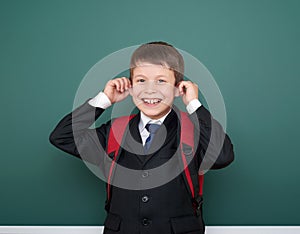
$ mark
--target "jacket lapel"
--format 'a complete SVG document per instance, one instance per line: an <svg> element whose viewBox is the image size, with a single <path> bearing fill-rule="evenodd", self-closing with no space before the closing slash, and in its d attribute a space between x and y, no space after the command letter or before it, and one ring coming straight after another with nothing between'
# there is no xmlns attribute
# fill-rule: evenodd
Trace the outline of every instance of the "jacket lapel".
<svg viewBox="0 0 300 234"><path fill-rule="evenodd" d="M142 140L139 131L140 113L139 113L130 121L129 125L129 129L126 133L125 140L124 144L125 144L123 148L128 152L137 157L140 163L143 163L145 155L144 154L144 149L142 144Z"/></svg>

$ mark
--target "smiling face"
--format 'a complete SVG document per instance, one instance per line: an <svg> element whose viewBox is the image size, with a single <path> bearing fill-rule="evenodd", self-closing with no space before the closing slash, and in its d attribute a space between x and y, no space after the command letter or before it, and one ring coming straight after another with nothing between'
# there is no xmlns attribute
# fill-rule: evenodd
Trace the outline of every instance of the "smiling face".
<svg viewBox="0 0 300 234"><path fill-rule="evenodd" d="M148 63L141 63L133 69L132 80L132 89L130 93L132 97L133 101L140 111L141 111L147 116L152 119L158 119L162 117L168 113L174 101L174 97L178 95L177 87L176 89L175 84L175 77L173 71L165 67L160 65L156 65Z"/></svg>

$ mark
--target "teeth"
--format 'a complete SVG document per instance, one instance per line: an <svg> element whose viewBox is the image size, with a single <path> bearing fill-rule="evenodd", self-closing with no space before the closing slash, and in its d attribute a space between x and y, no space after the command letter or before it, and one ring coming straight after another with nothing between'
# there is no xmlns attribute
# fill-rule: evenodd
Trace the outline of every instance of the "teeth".
<svg viewBox="0 0 300 234"><path fill-rule="evenodd" d="M143 99L143 101L149 104L155 104L161 101L160 99Z"/></svg>

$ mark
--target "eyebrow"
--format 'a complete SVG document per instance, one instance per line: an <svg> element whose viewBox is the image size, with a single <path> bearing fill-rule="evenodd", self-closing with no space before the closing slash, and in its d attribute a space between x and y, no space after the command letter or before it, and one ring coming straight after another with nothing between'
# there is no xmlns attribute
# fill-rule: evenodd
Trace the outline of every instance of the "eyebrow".
<svg viewBox="0 0 300 234"><path fill-rule="evenodd" d="M138 77L149 78L146 76L141 74L137 74L136 76L135 74L133 78ZM160 77L164 78L167 78L167 76L163 75L159 75L154 78L162 78Z"/></svg>

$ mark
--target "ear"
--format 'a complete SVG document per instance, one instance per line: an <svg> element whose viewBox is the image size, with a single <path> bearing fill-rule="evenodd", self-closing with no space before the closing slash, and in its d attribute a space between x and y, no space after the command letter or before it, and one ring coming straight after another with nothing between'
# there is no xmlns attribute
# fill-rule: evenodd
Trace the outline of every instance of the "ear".
<svg viewBox="0 0 300 234"><path fill-rule="evenodd" d="M178 86L175 86L174 92L174 96L177 97L179 97L180 96Z"/></svg>
<svg viewBox="0 0 300 234"><path fill-rule="evenodd" d="M132 87L128 89L130 95L133 96L133 91Z"/></svg>

